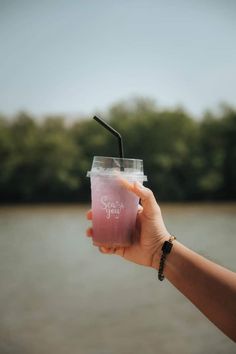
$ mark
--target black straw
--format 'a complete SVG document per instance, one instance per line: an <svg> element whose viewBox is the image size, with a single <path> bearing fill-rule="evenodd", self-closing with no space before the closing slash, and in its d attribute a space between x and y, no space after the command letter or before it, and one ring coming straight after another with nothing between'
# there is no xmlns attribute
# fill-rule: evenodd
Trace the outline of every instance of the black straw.
<svg viewBox="0 0 236 354"><path fill-rule="evenodd" d="M119 157L123 159L124 157L123 143L122 138L119 132L118 132L113 128L106 122L102 119L97 117L98 116L94 116L93 119L97 121L100 124L114 135L118 139L119 153Z"/></svg>

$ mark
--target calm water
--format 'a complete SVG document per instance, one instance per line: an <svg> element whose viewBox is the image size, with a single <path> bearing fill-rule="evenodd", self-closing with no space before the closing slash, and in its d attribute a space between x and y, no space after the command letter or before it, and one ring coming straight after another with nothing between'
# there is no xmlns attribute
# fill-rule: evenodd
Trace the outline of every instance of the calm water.
<svg viewBox="0 0 236 354"><path fill-rule="evenodd" d="M236 346L215 327L167 281L158 282L156 271L129 263L116 256L102 255L91 245L91 241L83 235L88 224L84 217L86 208L74 206L0 208L0 354L133 354L170 354L177 353L186 354L209 353L230 354L236 352ZM163 213L169 230L175 234L181 242L213 260L236 271L236 204L230 205L163 205Z"/></svg>

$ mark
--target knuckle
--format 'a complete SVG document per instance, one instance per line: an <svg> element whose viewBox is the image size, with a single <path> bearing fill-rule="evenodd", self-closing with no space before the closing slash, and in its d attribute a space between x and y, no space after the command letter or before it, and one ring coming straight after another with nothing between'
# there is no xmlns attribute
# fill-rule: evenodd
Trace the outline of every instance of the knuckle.
<svg viewBox="0 0 236 354"><path fill-rule="evenodd" d="M146 198L150 198L154 197L152 190L148 188L146 188L145 195L146 193Z"/></svg>

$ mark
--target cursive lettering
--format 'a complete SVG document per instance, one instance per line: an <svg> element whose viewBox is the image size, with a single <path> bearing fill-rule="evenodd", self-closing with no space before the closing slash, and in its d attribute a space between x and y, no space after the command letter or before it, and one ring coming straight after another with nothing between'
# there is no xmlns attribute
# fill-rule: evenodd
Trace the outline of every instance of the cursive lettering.
<svg viewBox="0 0 236 354"><path fill-rule="evenodd" d="M120 215L122 209L124 209L124 205L122 202L118 201L114 201L108 198L108 196L103 196L101 197L102 209L104 209L106 214L106 218L109 219L112 217L113 217L116 219L118 219Z"/></svg>

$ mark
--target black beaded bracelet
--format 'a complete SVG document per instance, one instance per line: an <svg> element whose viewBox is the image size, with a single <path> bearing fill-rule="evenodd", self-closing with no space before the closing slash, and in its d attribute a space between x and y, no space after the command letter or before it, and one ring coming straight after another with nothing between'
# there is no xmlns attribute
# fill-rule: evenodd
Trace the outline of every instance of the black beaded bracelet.
<svg viewBox="0 0 236 354"><path fill-rule="evenodd" d="M163 281L165 277L164 276L163 272L165 263L166 257L171 251L173 245L173 241L177 238L175 236L171 236L167 242L166 240L163 244L162 249L162 253L161 257L160 262L158 273L158 279L161 281Z"/></svg>

